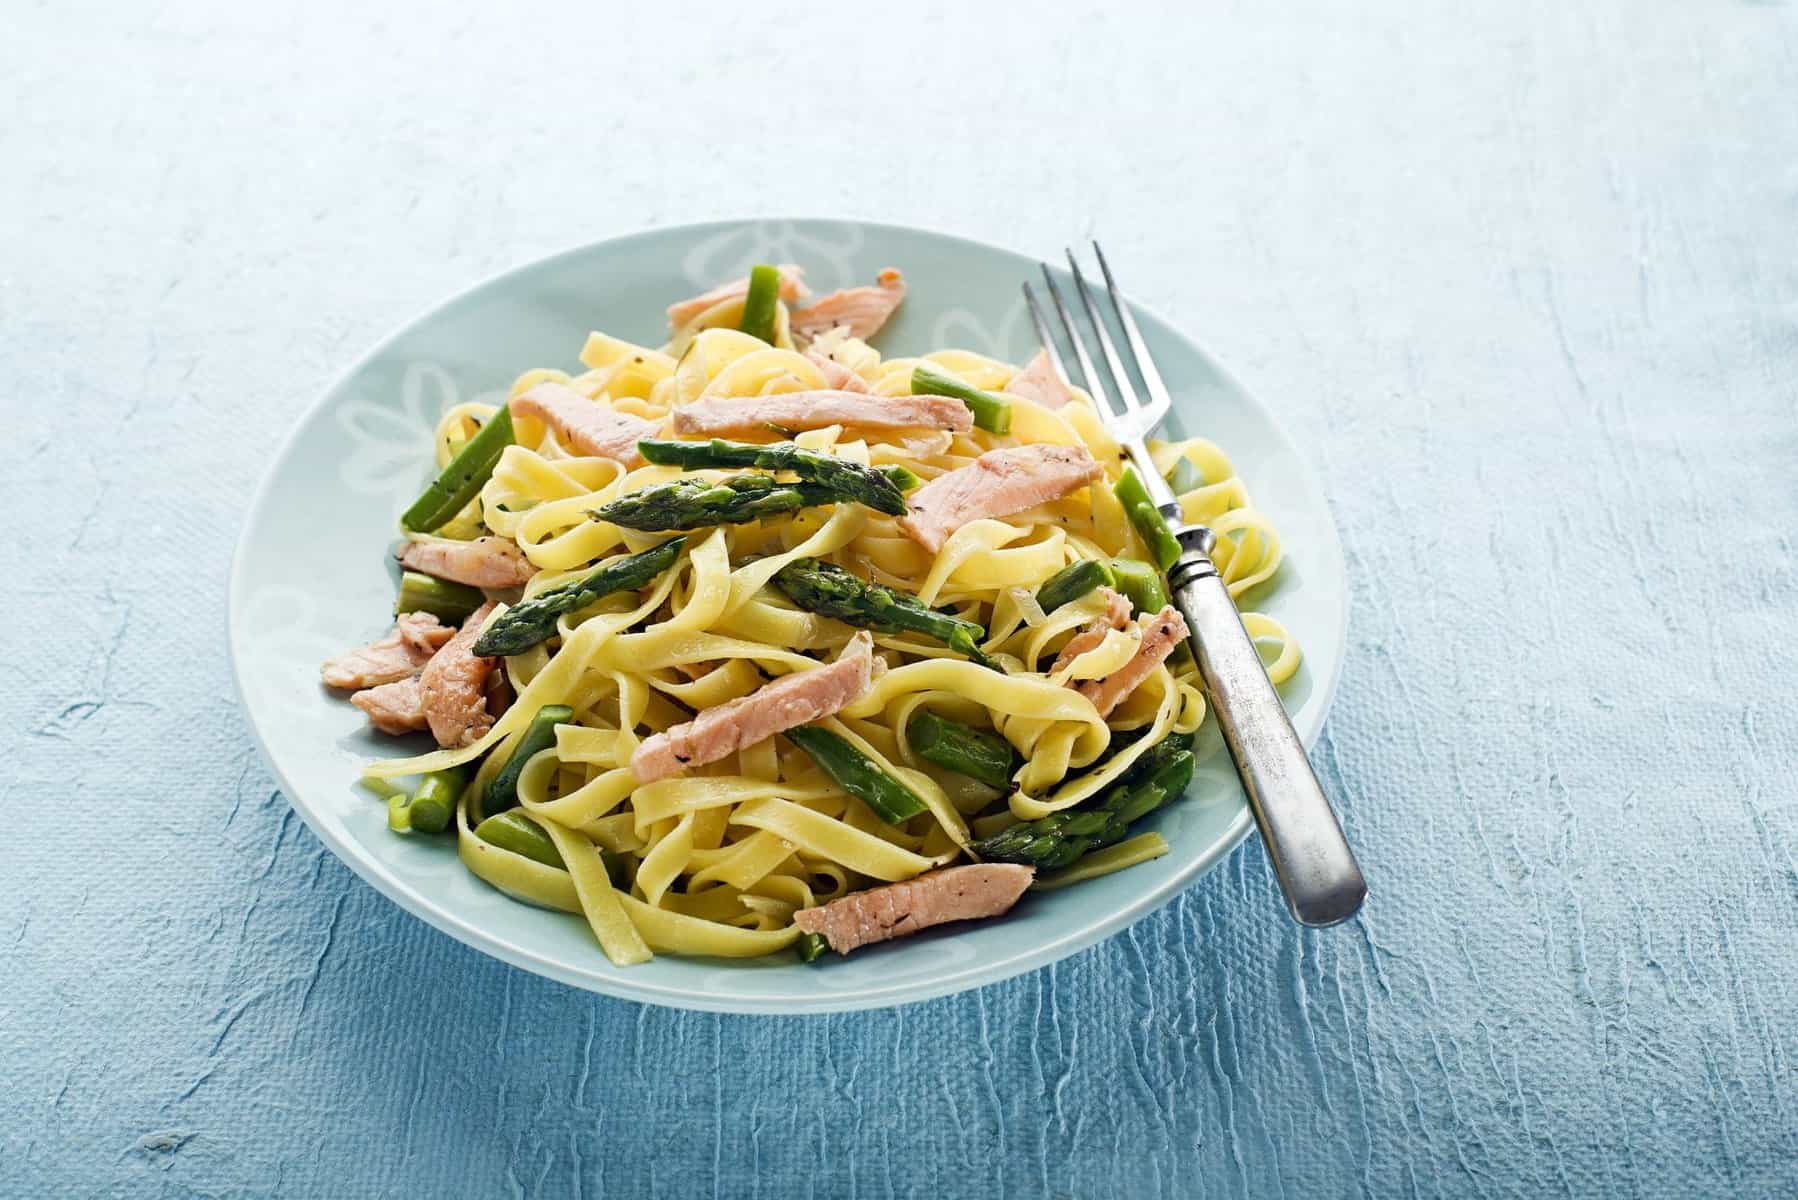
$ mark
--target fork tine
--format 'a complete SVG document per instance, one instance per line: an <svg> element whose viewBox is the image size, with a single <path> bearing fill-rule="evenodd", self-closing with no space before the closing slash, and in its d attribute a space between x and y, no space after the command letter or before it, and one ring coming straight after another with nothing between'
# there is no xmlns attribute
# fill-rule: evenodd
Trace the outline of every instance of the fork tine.
<svg viewBox="0 0 1798 1200"><path fill-rule="evenodd" d="M1129 306L1121 295L1100 245L1095 240L1092 244L1113 304L1125 333L1133 361L1151 397L1151 408L1164 412L1171 408L1171 397L1155 365Z"/></svg>
<svg viewBox="0 0 1798 1200"><path fill-rule="evenodd" d="M1061 292L1046 264L1039 264L1050 295L1074 352L1082 374L1081 384L1092 396L1103 414L1115 418L1120 415L1105 389L1096 369L1078 332L1078 328Z"/></svg>
<svg viewBox="0 0 1798 1200"><path fill-rule="evenodd" d="M1032 320L1043 348L1051 365L1060 379L1065 383L1071 382L1036 296L1029 282L1025 281L1022 285L1023 294Z"/></svg>
<svg viewBox="0 0 1798 1200"><path fill-rule="evenodd" d="M1100 342L1101 350L1116 384L1125 411L1140 410L1145 407L1128 375L1110 335L1109 331L1071 249L1067 249L1066 254L1078 294Z"/></svg>

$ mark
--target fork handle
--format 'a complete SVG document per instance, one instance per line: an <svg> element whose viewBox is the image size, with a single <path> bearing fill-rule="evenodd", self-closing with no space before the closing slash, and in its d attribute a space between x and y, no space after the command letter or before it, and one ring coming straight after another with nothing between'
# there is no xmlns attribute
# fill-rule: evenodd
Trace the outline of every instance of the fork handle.
<svg viewBox="0 0 1798 1200"><path fill-rule="evenodd" d="M1306 926L1329 926L1348 919L1359 910L1367 893L1364 878L1295 730L1209 554L1215 542L1212 533L1200 526L1178 531L1184 552L1169 573L1175 605L1187 622L1199 669L1221 732L1234 763L1292 916Z"/></svg>

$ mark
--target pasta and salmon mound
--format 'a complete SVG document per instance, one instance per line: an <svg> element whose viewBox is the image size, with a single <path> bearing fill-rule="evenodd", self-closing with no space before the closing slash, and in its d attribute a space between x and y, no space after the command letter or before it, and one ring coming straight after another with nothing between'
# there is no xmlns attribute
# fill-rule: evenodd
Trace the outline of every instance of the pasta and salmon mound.
<svg viewBox="0 0 1798 1200"><path fill-rule="evenodd" d="M437 751L371 764L365 779L388 799L390 826L413 835L453 831L466 868L512 898L584 916L608 958L622 966L663 953L747 958L795 949L807 962L942 923L1002 915L1025 895L1125 868L1167 852L1163 838L1130 827L1186 789L1206 708L1181 618L1165 590L1171 538L1086 394L1065 384L1044 353L1021 367L957 349L889 359L869 344L906 295L900 272L884 270L874 284L811 298L797 266L768 266L668 309L671 337L659 350L594 332L580 352L581 374L536 367L517 378L504 405L458 404L435 431L439 476L403 517L396 625L385 638L326 663L322 674L386 734L429 734ZM1281 544L1218 446L1197 438L1151 445L1189 520L1215 530L1219 570L1237 597L1279 569ZM1271 618L1244 613L1278 684L1298 668L1298 647Z"/></svg>

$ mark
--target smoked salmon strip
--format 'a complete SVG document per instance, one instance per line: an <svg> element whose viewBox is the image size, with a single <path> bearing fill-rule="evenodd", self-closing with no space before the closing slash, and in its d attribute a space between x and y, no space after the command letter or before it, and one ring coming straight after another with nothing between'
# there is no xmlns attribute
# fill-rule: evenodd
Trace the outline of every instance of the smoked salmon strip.
<svg viewBox="0 0 1798 1200"><path fill-rule="evenodd" d="M371 726L380 732L392 735L400 735L424 730L429 725L424 710L419 678L409 677L356 692L350 699L351 703L366 713Z"/></svg>
<svg viewBox="0 0 1798 1200"><path fill-rule="evenodd" d="M495 536L485 536L466 542L408 542L396 555L403 567L439 578L479 588L501 589L521 586L537 572L516 544L509 539Z"/></svg>
<svg viewBox="0 0 1798 1200"><path fill-rule="evenodd" d="M781 732L833 715L865 692L884 663L873 656L871 634L858 631L836 662L788 674L744 696L704 710L695 718L645 739L632 755L631 768L638 782L645 784L684 773L689 768L714 762Z"/></svg>
<svg viewBox="0 0 1798 1200"><path fill-rule="evenodd" d="M499 663L498 658L476 656L472 649L484 624L496 605L490 600L469 616L455 636L428 662L418 680L424 715L434 737L443 748L457 748L475 742L492 727L494 720L487 706L487 678Z"/></svg>
<svg viewBox="0 0 1798 1200"><path fill-rule="evenodd" d="M1076 633L1062 648L1051 666L1049 674L1053 675L1083 654L1097 648L1104 640L1107 633L1114 630L1122 630L1128 626L1132 611L1132 604L1128 598L1109 588L1101 587L1100 594L1107 600L1106 610Z"/></svg>
<svg viewBox="0 0 1798 1200"><path fill-rule="evenodd" d="M509 406L514 415L537 419L551 428L564 446L581 455L608 458L628 466L642 463L636 443L654 435L657 428L655 423L634 415L615 411L604 401L591 399L563 384L547 381L532 387L511 400Z"/></svg>
<svg viewBox="0 0 1798 1200"><path fill-rule="evenodd" d="M321 668L321 679L327 686L340 689L368 689L410 678L418 673L429 660L454 634L455 629L443 625L431 613L416 612L400 614L393 630L381 640L328 660Z"/></svg>
<svg viewBox="0 0 1798 1200"><path fill-rule="evenodd" d="M908 880L849 894L822 906L798 910L793 915L794 924L807 933L823 934L833 950L845 954L858 947L905 936L942 923L998 916L1008 911L1029 887L1035 875L1032 867L1002 863L989 863L938 869Z"/></svg>
<svg viewBox="0 0 1798 1200"><path fill-rule="evenodd" d="M673 410L673 426L676 433L710 435L776 430L803 431L839 425L871 429L925 428L965 432L973 428L972 414L962 401L949 397L924 395L876 396L845 390L818 390L750 397L702 399Z"/></svg>
<svg viewBox="0 0 1798 1200"><path fill-rule="evenodd" d="M1040 444L988 451L970 464L930 481L906 497L910 513L898 521L899 528L934 554L954 531L975 520L1008 516L1061 497L1102 476L1102 468L1083 447Z"/></svg>
<svg viewBox="0 0 1798 1200"><path fill-rule="evenodd" d="M805 308L794 312L790 318L793 332L813 338L839 326L846 327L849 336L866 340L883 326L905 297L906 287L900 272L894 268L887 268L878 273L876 286L853 287L829 293Z"/></svg>
<svg viewBox="0 0 1798 1200"><path fill-rule="evenodd" d="M1120 669L1102 679L1086 681L1079 684L1077 690L1091 701L1102 717L1108 717L1118 704L1127 697L1188 637L1189 631L1184 619L1175 608L1169 605L1143 623L1142 642L1135 655Z"/></svg>
<svg viewBox="0 0 1798 1200"><path fill-rule="evenodd" d="M1074 394L1053 367L1045 350L1039 350L1025 366L1012 377L1002 390L1013 395L1030 400L1050 409L1058 409L1076 398Z"/></svg>

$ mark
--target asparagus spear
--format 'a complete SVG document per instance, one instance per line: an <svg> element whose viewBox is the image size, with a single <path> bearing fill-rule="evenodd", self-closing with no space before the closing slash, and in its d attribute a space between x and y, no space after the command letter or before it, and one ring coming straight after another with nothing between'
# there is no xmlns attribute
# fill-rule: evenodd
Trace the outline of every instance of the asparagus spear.
<svg viewBox="0 0 1798 1200"><path fill-rule="evenodd" d="M488 625L474 646L474 652L480 656L516 655L554 635L558 617L585 607L603 597L620 591L640 589L675 562L687 540L680 535L645 551L608 560L585 577L545 591L514 606Z"/></svg>
<svg viewBox="0 0 1798 1200"><path fill-rule="evenodd" d="M1157 613L1169 603L1167 591L1161 575L1153 566L1140 560L1119 557L1112 560L1110 564L1117 590L1130 599L1136 613Z"/></svg>
<svg viewBox="0 0 1798 1200"><path fill-rule="evenodd" d="M1001 435L1009 431L1012 415L1011 403L1004 396L974 387L935 367L921 366L913 370L911 394L946 396L962 400L973 413L974 424L979 428Z"/></svg>
<svg viewBox="0 0 1798 1200"><path fill-rule="evenodd" d="M514 441L513 425L509 408L502 406L486 424L476 432L419 498L402 514L401 523L404 528L416 532L431 532L453 519L475 496L490 476L503 450Z"/></svg>
<svg viewBox="0 0 1798 1200"><path fill-rule="evenodd" d="M563 705L546 705L541 707L520 739L512 755L486 789L481 806L484 814L489 816L515 808L518 804L517 786L524 767L532 757L555 744L555 725L572 721L573 709Z"/></svg>
<svg viewBox="0 0 1798 1200"><path fill-rule="evenodd" d="M476 836L493 845L554 868L566 869L566 865L554 842L534 819L520 811L510 810L486 818L474 830Z"/></svg>
<svg viewBox="0 0 1798 1200"><path fill-rule="evenodd" d="M782 483L767 475L743 474L717 482L683 479L649 487L619 497L588 514L596 519L642 531L685 530L725 524L743 524L808 508L852 500L828 485L804 482Z"/></svg>
<svg viewBox="0 0 1798 1200"><path fill-rule="evenodd" d="M925 709L918 709L907 724L907 736L912 749L928 761L998 789L1007 789L1017 765L1014 748L1001 737L944 717Z"/></svg>
<svg viewBox="0 0 1798 1200"><path fill-rule="evenodd" d="M1110 565L1115 577L1117 589L1131 600L1134 614L1158 613L1170 604L1169 595L1162 575L1149 564L1135 559L1113 558ZM1178 666L1192 662L1192 652L1188 642L1182 641L1174 651L1173 660Z"/></svg>
<svg viewBox="0 0 1798 1200"><path fill-rule="evenodd" d="M474 830L475 835L488 843L554 868L566 870L566 865L552 839L532 817L515 809L486 818ZM631 873L623 856L610 850L600 849L600 855L612 886L627 890L631 883Z"/></svg>
<svg viewBox="0 0 1798 1200"><path fill-rule="evenodd" d="M439 833L448 827L467 781L468 773L465 768L455 767L426 774L406 805L407 816L411 828L420 832Z"/></svg>
<svg viewBox="0 0 1798 1200"><path fill-rule="evenodd" d="M714 439L704 442L645 440L637 444L647 462L690 470L709 468L752 467L768 471L790 471L804 481L825 485L873 509L891 515L903 515L908 511L899 486L883 472L828 454L805 450L793 444L756 445Z"/></svg>
<svg viewBox="0 0 1798 1200"><path fill-rule="evenodd" d="M808 964L817 961L828 949L828 942L824 935L816 933L809 933L802 936L795 944L800 960Z"/></svg>
<svg viewBox="0 0 1798 1200"><path fill-rule="evenodd" d="M898 780L887 774L847 740L828 730L812 725L786 730L786 736L810 756L845 791L863 801L883 820L890 824L898 824L926 810L924 801Z"/></svg>
<svg viewBox="0 0 1798 1200"><path fill-rule="evenodd" d="M758 264L751 269L748 288L739 326L742 331L765 342L773 344L781 277L779 268L766 264Z"/></svg>
<svg viewBox="0 0 1798 1200"><path fill-rule="evenodd" d="M1036 595L1037 604L1046 613L1081 598L1100 586L1116 586L1117 582L1110 565L1102 561L1082 559L1068 565L1052 576L1041 585Z"/></svg>
<svg viewBox="0 0 1798 1200"><path fill-rule="evenodd" d="M876 469L894 483L901 493L908 492L919 485L922 481L917 475L902 465L896 464L887 464Z"/></svg>
<svg viewBox="0 0 1798 1200"><path fill-rule="evenodd" d="M1133 822L1183 793L1191 781L1195 763L1190 737L1178 735L1168 738L1149 751L1124 780L1104 792L1096 804L1013 826L973 844L971 849L984 860L1021 863L1049 871L1067 866L1089 851L1121 842Z"/></svg>
<svg viewBox="0 0 1798 1200"><path fill-rule="evenodd" d="M403 571L394 615L419 611L431 613L445 623L459 624L485 601L485 596L478 589L412 571Z"/></svg>
<svg viewBox="0 0 1798 1200"><path fill-rule="evenodd" d="M1126 465L1114 491L1130 519L1148 547L1158 567L1164 571L1170 569L1180 556L1181 550L1166 521L1149 496L1145 486L1132 465Z"/></svg>
<svg viewBox="0 0 1798 1200"><path fill-rule="evenodd" d="M883 632L913 631L930 636L980 664L995 670L1002 669L979 648L978 641L986 635L983 626L932 609L907 593L863 580L839 567L814 558L799 558L786 565L772 578L776 586L800 607L861 627Z"/></svg>

